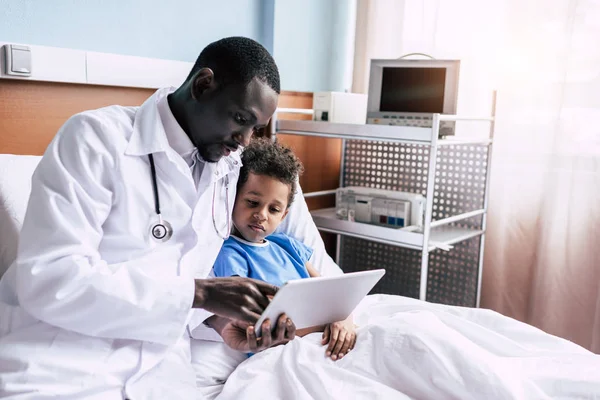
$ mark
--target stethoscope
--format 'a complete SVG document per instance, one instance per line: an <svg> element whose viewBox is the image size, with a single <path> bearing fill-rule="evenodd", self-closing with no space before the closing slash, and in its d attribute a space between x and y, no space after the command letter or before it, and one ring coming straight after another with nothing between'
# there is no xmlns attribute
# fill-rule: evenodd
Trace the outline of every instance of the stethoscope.
<svg viewBox="0 0 600 400"><path fill-rule="evenodd" d="M153 154L149 154L154 197L155 211L158 217L158 221L150 226L150 235L155 241L163 243L168 241L173 236L173 229L170 223L162 218L158 189L155 164L153 158ZM229 238L231 229L230 224L231 222L228 198L229 180L228 174L224 176L225 183L226 197L225 202L226 206L227 226L227 230L225 235L222 235L217 226L215 215L215 199L217 184L216 180L214 183L212 201L212 220L215 231L221 239L226 240Z"/></svg>

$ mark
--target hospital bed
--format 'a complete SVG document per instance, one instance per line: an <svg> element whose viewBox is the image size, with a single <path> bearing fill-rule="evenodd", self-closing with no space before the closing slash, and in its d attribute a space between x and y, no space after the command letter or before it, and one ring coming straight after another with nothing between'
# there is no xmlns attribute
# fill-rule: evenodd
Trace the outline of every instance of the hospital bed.
<svg viewBox="0 0 600 400"><path fill-rule="evenodd" d="M223 399L258 398L267 392L271 398L331 398L400 399L404 398L517 399L569 398L600 399L600 357L572 343L488 310L437 305L398 296L371 295L367 297L354 313L359 326L357 346L348 356L336 362L326 359L319 334L313 334L248 358L226 348L221 342L197 342L194 348L194 357L200 391L208 397ZM0 273L13 261L30 189L30 178L41 157L3 154L0 158Z"/></svg>
<svg viewBox="0 0 600 400"><path fill-rule="evenodd" d="M544 399L548 398L575 399L600 399L600 357L570 342L545 333L533 327L488 310L439 305L400 296L370 295L355 310L355 322L359 325L357 347L340 361L333 361L325 357L318 333L297 339L286 345L273 348L249 358L229 350L221 342L198 342L194 345L193 358L198 377L199 391L208 398L229 399L275 398L322 399L336 398L387 399ZM13 262L30 188L31 176L39 161L39 156L1 154L0 159L0 274ZM19 136L20 132L11 132L12 137Z"/></svg>

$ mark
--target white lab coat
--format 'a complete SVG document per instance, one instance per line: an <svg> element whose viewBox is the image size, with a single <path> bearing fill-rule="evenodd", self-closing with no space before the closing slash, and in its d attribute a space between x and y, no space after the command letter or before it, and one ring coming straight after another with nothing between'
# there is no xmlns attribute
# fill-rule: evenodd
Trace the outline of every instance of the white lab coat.
<svg viewBox="0 0 600 400"><path fill-rule="evenodd" d="M223 234L226 229L224 176L229 175L229 208L232 208L240 164L239 156L236 152L216 163L206 163L197 191L188 165L169 145L156 107L157 101L169 91L162 88L139 107L113 106L76 115L66 122L48 148L33 177L32 191L22 231L17 259L0 281L0 397L12 395L19 399L96 399L195 399L194 379L189 350L190 333L202 336L200 322L209 315L203 310L192 310L194 279L207 277L223 242L213 228L212 197L215 189L215 221ZM301 194L295 201L282 229L315 248L315 265L335 272L340 271L326 254ZM173 236L168 243L155 243L149 236L150 226L157 221L148 156L154 154L162 215L174 228Z"/></svg>

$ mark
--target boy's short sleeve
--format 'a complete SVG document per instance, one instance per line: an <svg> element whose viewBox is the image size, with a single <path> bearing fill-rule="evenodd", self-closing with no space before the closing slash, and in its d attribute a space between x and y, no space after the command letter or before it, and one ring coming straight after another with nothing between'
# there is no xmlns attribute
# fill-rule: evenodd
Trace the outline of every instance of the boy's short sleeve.
<svg viewBox="0 0 600 400"><path fill-rule="evenodd" d="M245 257L238 251L234 247L225 245L222 248L215 262L213 269L216 277L228 277L236 275L242 277L248 277L249 270L248 269L248 263Z"/></svg>
<svg viewBox="0 0 600 400"><path fill-rule="evenodd" d="M300 258L305 265L308 262L311 257L313 253L313 249L309 247L303 243L295 239L290 237L289 239L296 249Z"/></svg>
<svg viewBox="0 0 600 400"><path fill-rule="evenodd" d="M288 252L293 253L294 258L298 261L303 265L307 263L311 257L313 253L313 249L301 242L291 237L284 234L274 234L266 238L273 241L285 248Z"/></svg>

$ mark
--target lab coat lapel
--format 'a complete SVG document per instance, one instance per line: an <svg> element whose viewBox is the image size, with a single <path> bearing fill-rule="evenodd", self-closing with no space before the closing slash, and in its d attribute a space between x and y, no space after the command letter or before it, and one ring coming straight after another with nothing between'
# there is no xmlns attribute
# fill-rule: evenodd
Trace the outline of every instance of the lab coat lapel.
<svg viewBox="0 0 600 400"><path fill-rule="evenodd" d="M231 216L236 194L236 187L241 164L239 156L235 154L221 160L217 163L206 163L198 188L199 197L192 216L192 225L199 239L196 246L196 250L187 254L181 262L193 269L197 278L205 278L209 273L223 243L223 236L227 236L227 221L229 217L231 227ZM191 254L200 255L204 261L205 269L197 269L198 261Z"/></svg>
<svg viewBox="0 0 600 400"><path fill-rule="evenodd" d="M157 104L158 100L169 94L169 89L160 89L142 104L136 114L132 133L125 154L135 156L146 156L150 154L155 154L155 163L157 170L157 180L168 180L170 190L174 189L181 198L193 209L197 199L194 182L189 168L185 162L169 145L166 133L159 114Z"/></svg>

